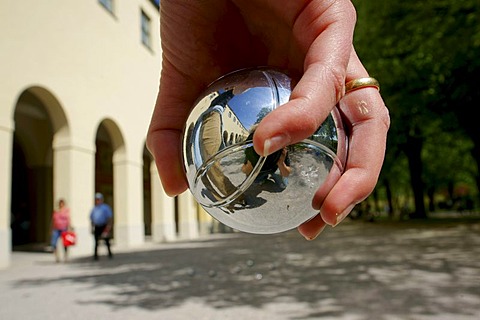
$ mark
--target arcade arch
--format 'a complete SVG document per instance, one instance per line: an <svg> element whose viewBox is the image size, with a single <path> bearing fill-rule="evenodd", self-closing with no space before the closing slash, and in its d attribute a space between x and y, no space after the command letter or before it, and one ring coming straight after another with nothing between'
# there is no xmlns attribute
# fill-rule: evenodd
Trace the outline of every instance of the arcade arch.
<svg viewBox="0 0 480 320"><path fill-rule="evenodd" d="M50 235L50 220L53 207L54 182L53 175L54 168L53 141L69 136L68 123L63 108L53 94L43 87L34 86L24 90L19 96L16 103L13 116L15 125L13 137L12 159L11 210L12 216L11 221L13 250L24 249L26 244L30 248L36 244L43 245L49 241Z"/></svg>
<svg viewBox="0 0 480 320"><path fill-rule="evenodd" d="M95 138L95 145L96 149L95 156L95 192L99 192L103 194L105 203L109 204L112 208L114 214L112 235L114 238L116 229L115 224L120 215L116 212L122 210L115 210L121 207L117 205L120 201L119 197L123 190L117 190L116 186L122 189L127 188L119 182L124 174L118 165L126 156L125 144L123 136L115 122L110 119L104 119L98 126ZM116 191L120 191L118 195Z"/></svg>
<svg viewBox="0 0 480 320"><path fill-rule="evenodd" d="M143 212L144 230L145 236L152 236L152 176L150 170L153 160L151 153L147 150L146 144L144 144L143 153Z"/></svg>

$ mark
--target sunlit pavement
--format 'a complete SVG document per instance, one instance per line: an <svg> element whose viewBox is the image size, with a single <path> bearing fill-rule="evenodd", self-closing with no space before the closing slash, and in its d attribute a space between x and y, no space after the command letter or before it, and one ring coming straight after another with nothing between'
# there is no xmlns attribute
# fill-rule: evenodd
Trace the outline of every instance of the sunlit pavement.
<svg viewBox="0 0 480 320"><path fill-rule="evenodd" d="M199 241L149 245L133 252L114 247L115 257L111 260L102 255L97 263L89 257L71 260L68 264L55 263L52 254L14 252L12 265L9 269L0 271L0 319L249 319L369 319L432 319L480 320L480 219L467 221L388 223L347 222L333 229L328 229L314 241L308 242L295 231L274 235L252 235L240 233L223 234Z"/></svg>

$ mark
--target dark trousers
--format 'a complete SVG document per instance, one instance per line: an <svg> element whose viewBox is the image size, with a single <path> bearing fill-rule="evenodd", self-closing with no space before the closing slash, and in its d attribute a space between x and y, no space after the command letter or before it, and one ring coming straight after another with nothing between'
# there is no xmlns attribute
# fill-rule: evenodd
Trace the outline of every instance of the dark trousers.
<svg viewBox="0 0 480 320"><path fill-rule="evenodd" d="M106 244L108 251L109 258L110 257L112 257L112 254L110 246L109 236L105 237L102 237L103 232L104 232L107 225L104 225L100 226L95 226L94 231L95 246L94 251L94 258L97 259L98 257L98 245L100 240L104 240Z"/></svg>

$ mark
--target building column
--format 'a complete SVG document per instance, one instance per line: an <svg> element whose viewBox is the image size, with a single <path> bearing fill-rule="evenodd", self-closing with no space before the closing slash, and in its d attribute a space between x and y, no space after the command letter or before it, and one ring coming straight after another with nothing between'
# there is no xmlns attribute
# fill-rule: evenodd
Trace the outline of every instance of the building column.
<svg viewBox="0 0 480 320"><path fill-rule="evenodd" d="M191 239L198 238L199 234L199 230L197 214L197 204L192 195L188 190L178 196L178 211L179 237L183 239Z"/></svg>
<svg viewBox="0 0 480 320"><path fill-rule="evenodd" d="M126 246L137 246L143 244L145 240L143 214L143 176L143 169L141 159L137 162L129 161L123 153L120 156L114 155L113 164L114 188L114 232L115 244Z"/></svg>
<svg viewBox="0 0 480 320"><path fill-rule="evenodd" d="M55 202L61 198L65 199L67 205L70 209L71 220L71 224L77 234L78 239L77 244L69 249L70 256L77 256L89 254L93 254L93 237L89 218L90 212L94 205L94 201L93 197L94 193L95 159L95 148L93 144L82 141L78 141L72 142L70 139L54 138L53 147L54 154L53 173L53 189Z"/></svg>
<svg viewBox="0 0 480 320"><path fill-rule="evenodd" d="M14 124L12 119L2 117L5 115L0 114L0 150L4 153L0 157L0 269L7 268L11 262L11 229L10 225L11 221L11 195L12 151Z"/></svg>
<svg viewBox="0 0 480 320"><path fill-rule="evenodd" d="M203 207L199 204L198 203L197 207L199 219L199 231L200 235L205 236L211 234L213 230L213 220L212 216L207 213Z"/></svg>
<svg viewBox="0 0 480 320"><path fill-rule="evenodd" d="M175 202L174 198L170 197L165 193L161 183L155 163L153 161L150 166L151 182L151 191L152 195L151 199L152 203L152 238L154 242L174 241L176 238L175 211Z"/></svg>

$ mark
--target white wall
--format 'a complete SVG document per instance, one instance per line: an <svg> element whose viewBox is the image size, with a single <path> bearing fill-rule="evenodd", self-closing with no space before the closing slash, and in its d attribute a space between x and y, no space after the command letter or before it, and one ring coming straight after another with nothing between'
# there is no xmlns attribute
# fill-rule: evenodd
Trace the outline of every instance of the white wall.
<svg viewBox="0 0 480 320"><path fill-rule="evenodd" d="M73 249L73 254L84 254L91 251L91 236L89 232L88 212L93 204L95 139L99 124L105 119L111 120L119 130L124 146L116 184L122 184L118 196L129 198L120 202L122 206L121 233L127 235L125 246L143 243L143 214L141 184L142 172L141 167L145 137L156 96L161 62L161 53L159 45L159 15L156 7L147 0L115 1L115 11L113 16L95 0L73 1L58 0L34 1L0 0L0 74L2 78L0 89L0 151L2 155L0 162L0 267L8 265L10 248L10 185L13 132L13 116L19 95L28 88L39 87L58 103L66 118L66 126L54 137L54 198L66 197L71 209L73 222L81 237L79 246ZM141 42L140 20L141 9L151 18L152 49L145 47ZM51 121L55 121L55 115L50 115Z"/></svg>

